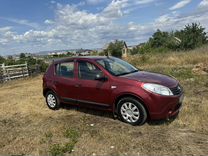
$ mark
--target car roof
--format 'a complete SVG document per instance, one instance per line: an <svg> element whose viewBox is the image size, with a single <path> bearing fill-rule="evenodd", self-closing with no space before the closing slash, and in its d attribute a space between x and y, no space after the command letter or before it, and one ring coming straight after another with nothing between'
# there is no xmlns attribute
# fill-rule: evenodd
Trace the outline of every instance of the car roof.
<svg viewBox="0 0 208 156"><path fill-rule="evenodd" d="M71 57L63 58L55 59L54 58L53 63L57 64L55 63L59 63L69 61L76 59L89 60L95 60L109 58L108 56L76 56L75 57Z"/></svg>

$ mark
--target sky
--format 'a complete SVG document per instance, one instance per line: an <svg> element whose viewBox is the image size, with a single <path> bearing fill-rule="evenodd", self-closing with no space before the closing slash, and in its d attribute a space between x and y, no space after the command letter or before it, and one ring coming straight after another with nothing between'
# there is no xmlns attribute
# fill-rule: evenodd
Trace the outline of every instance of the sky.
<svg viewBox="0 0 208 156"><path fill-rule="evenodd" d="M72 49L87 48L91 49L104 47L108 43L116 39L126 41L127 45L135 45L147 41L150 36L158 29L165 31L171 31L183 29L185 25L195 22L200 23L206 30L208 33L208 0L0 0L0 55L8 55L26 52L35 53L33 52L67 49Z"/></svg>

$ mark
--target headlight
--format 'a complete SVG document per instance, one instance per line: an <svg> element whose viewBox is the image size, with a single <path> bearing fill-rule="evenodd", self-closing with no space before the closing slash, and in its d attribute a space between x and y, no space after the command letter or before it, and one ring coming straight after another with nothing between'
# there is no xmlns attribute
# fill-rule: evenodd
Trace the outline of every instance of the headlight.
<svg viewBox="0 0 208 156"><path fill-rule="evenodd" d="M144 83L142 86L142 88L143 88L148 91L158 94L168 96L173 95L172 91L167 87L157 84L148 83Z"/></svg>

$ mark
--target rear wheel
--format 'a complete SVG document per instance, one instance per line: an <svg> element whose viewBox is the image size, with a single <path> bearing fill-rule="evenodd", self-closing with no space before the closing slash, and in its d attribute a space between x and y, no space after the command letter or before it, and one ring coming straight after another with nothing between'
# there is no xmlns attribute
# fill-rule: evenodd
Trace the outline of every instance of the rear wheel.
<svg viewBox="0 0 208 156"><path fill-rule="evenodd" d="M121 120L132 125L140 125L144 124L147 118L147 114L146 110L142 104L137 100L135 98L129 97L125 97L127 98L122 98L118 103L118 113Z"/></svg>
<svg viewBox="0 0 208 156"><path fill-rule="evenodd" d="M49 90L46 94L46 101L47 105L50 109L55 110L59 108L60 108L60 103L58 98L54 92L50 91Z"/></svg>

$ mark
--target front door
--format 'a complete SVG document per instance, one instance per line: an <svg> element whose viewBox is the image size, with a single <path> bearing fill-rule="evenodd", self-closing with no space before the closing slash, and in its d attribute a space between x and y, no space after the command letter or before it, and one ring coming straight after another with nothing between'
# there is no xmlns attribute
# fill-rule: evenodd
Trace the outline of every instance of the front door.
<svg viewBox="0 0 208 156"><path fill-rule="evenodd" d="M90 62L82 60L79 60L78 63L78 79L77 83L79 90L78 89L77 99L79 103L87 106L97 107L101 108L103 107L104 109L110 107L110 98L111 92L110 85L110 81L106 80L106 81L95 80L95 79L98 74L104 76L102 70L100 69L94 64Z"/></svg>

